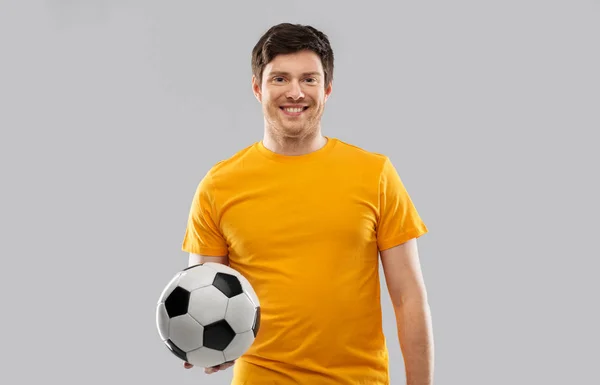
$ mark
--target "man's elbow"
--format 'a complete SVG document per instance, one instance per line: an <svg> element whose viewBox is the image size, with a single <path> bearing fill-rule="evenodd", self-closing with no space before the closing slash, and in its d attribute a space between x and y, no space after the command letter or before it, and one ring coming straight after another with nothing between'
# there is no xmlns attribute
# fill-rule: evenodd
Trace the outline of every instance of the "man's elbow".
<svg viewBox="0 0 600 385"><path fill-rule="evenodd" d="M429 306L428 303L427 292L423 289L418 289L405 293L395 293L391 296L392 302L395 308L421 307L425 307Z"/></svg>

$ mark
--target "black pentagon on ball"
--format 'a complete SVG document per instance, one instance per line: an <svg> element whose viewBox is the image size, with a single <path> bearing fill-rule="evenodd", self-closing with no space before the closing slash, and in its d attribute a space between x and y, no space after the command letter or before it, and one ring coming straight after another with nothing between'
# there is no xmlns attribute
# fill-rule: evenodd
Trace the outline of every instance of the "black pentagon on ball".
<svg viewBox="0 0 600 385"><path fill-rule="evenodd" d="M259 307L257 307L255 313L254 321L253 324L252 329L254 336L255 337L256 337L260 328L261 314L261 308Z"/></svg>
<svg viewBox="0 0 600 385"><path fill-rule="evenodd" d="M213 282L213 286L219 290L229 298L231 298L243 293L242 286L238 278L232 275L226 273L218 272L215 277Z"/></svg>
<svg viewBox="0 0 600 385"><path fill-rule="evenodd" d="M165 308L169 317L171 318L182 315L186 314L188 310L189 301L190 293L182 287L178 286L168 295L165 301Z"/></svg>
<svg viewBox="0 0 600 385"><path fill-rule="evenodd" d="M185 352L178 347L169 339L165 342L170 351L177 357L184 361L187 361L187 356Z"/></svg>
<svg viewBox="0 0 600 385"><path fill-rule="evenodd" d="M236 334L229 324L225 320L221 320L204 327L203 342L203 346L212 349L220 351L224 351L234 338Z"/></svg>

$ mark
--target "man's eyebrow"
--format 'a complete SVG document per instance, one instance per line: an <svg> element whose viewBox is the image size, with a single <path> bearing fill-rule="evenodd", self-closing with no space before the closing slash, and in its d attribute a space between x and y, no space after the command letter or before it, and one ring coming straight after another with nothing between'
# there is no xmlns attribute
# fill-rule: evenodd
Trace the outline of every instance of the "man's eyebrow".
<svg viewBox="0 0 600 385"><path fill-rule="evenodd" d="M281 71L272 71L268 74L272 76L275 75L284 75L289 76L290 74L289 72ZM315 75L319 76L323 75L320 72L316 71L312 71L310 72L306 72L302 74L302 76Z"/></svg>

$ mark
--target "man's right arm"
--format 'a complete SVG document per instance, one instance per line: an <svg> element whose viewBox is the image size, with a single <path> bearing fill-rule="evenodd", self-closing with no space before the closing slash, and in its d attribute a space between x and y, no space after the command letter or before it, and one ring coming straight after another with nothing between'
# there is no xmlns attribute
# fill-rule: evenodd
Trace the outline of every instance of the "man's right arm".
<svg viewBox="0 0 600 385"><path fill-rule="evenodd" d="M189 259L188 266L192 266L207 262L211 262L218 263L226 265L230 265L229 264L228 256L207 256L190 253L189 255Z"/></svg>

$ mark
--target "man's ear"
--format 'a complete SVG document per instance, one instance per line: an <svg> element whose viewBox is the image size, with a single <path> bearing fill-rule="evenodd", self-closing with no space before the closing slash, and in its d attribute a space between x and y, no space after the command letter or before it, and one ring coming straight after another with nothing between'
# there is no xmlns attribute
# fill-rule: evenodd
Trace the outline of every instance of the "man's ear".
<svg viewBox="0 0 600 385"><path fill-rule="evenodd" d="M262 98L261 87L255 75L253 75L252 78L252 86L253 92L255 96L259 102L262 102Z"/></svg>
<svg viewBox="0 0 600 385"><path fill-rule="evenodd" d="M325 100L326 102L331 94L332 90L332 83L331 81L325 90Z"/></svg>

